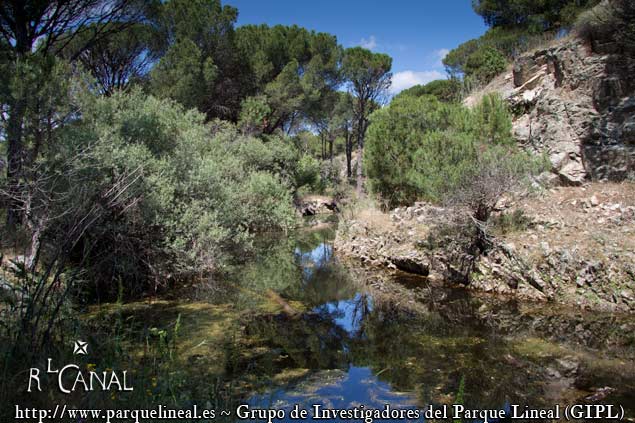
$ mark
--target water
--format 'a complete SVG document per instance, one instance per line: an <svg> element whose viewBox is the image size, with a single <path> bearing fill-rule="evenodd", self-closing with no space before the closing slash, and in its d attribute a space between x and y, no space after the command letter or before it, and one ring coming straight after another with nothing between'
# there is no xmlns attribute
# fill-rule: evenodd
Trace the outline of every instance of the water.
<svg viewBox="0 0 635 423"><path fill-rule="evenodd" d="M178 345L175 349L174 374L181 375L175 400L181 403L210 403L231 409L240 403L255 407L291 410L296 403L309 410L315 403L331 408L367 407L420 408L450 404L461 398L466 407L504 409L513 403L540 407L585 402L623 405L629 418L635 417L635 322L633 317L584 313L547 305L522 304L429 285L425 279L389 274L340 262L332 247L334 226L319 226L285 238L263 240L257 247L260 252L246 263L233 267L222 285L188 287L188 299L131 306L122 315L131 331L129 349L140 348L134 334L148 333L151 326L169 332L179 316ZM395 294L395 285L398 293L409 293L407 300ZM165 383L159 371L159 385Z"/></svg>

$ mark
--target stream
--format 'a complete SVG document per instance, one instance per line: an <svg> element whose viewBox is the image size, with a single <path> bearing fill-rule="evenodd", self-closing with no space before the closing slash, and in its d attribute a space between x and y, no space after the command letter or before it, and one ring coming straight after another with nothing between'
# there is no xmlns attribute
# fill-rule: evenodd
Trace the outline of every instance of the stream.
<svg viewBox="0 0 635 423"><path fill-rule="evenodd" d="M635 321L634 317L567 310L553 304L529 304L472 294L463 289L431 286L427 279L363 268L340 261L332 249L336 224L317 223L287 237L260 240L255 247L260 252L246 262L228 270L229 284L191 287L172 300L132 305L122 315L135 335L163 329L168 333L178 320L178 364L180 401L211 405L231 409L242 403L257 408L292 409L295 404L310 410L314 403L329 408L367 407L418 408L461 402L468 408L509 409L510 404L551 407L555 404L617 404L623 406L631 422L635 416ZM386 286L398 286L403 292L416 293L405 300L392 295Z"/></svg>

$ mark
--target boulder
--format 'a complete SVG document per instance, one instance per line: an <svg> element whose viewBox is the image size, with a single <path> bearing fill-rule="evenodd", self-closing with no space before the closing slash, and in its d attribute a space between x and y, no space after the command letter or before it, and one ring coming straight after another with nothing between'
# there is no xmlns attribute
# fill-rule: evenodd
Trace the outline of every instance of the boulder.
<svg viewBox="0 0 635 423"><path fill-rule="evenodd" d="M320 214L333 213L339 212L339 208L337 203L334 199L319 197L311 197L301 201L297 207L300 212L303 216L312 216Z"/></svg>
<svg viewBox="0 0 635 423"><path fill-rule="evenodd" d="M398 269L408 273L419 274L417 275L427 276L429 275L430 267L429 263L424 262L420 259L415 258L411 257L391 257L390 262Z"/></svg>

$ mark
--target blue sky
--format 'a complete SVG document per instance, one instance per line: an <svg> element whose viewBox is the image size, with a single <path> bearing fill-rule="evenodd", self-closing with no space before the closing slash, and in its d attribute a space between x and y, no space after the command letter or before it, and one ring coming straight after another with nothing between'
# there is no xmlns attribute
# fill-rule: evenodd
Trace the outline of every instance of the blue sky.
<svg viewBox="0 0 635 423"><path fill-rule="evenodd" d="M360 45L377 52L387 53L393 57L393 94L410 86L446 76L440 60L446 52L467 40L481 35L486 29L481 18L473 12L470 0L394 0L390 1L362 0L227 0L223 2L239 8L238 24L297 24L312 30L333 33L344 47Z"/></svg>

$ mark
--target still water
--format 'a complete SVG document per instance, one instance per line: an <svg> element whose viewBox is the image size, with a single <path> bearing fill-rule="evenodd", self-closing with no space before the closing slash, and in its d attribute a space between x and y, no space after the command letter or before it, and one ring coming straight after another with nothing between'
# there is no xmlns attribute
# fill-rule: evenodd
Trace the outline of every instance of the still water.
<svg viewBox="0 0 635 423"><path fill-rule="evenodd" d="M620 404L626 409L627 418L635 419L635 320L630 317L567 310L552 304L533 305L470 294L463 290L432 286L424 279L363 268L341 260L333 250L334 225L318 224L281 239L261 240L256 248L259 253L227 271L227 284L191 287L176 300L132 307L123 314L127 326L140 333L170 332L179 321L174 374L181 374L174 401L234 409L239 404L289 410L296 404L309 410L314 403L331 408L367 407L420 408L460 402L471 408L507 409L511 403L549 408L555 404L591 403Z"/></svg>

